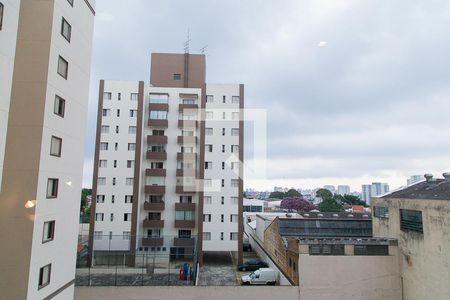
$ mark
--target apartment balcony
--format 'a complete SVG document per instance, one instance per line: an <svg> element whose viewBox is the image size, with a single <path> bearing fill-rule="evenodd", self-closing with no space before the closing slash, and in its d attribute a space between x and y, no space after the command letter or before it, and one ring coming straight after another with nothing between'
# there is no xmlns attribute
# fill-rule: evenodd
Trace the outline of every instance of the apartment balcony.
<svg viewBox="0 0 450 300"><path fill-rule="evenodd" d="M152 111L169 111L169 104L165 103L150 103L149 106L149 110Z"/></svg>
<svg viewBox="0 0 450 300"><path fill-rule="evenodd" d="M165 194L166 188L165 186L157 185L146 185L145 188L145 193L148 194L159 194L157 195Z"/></svg>
<svg viewBox="0 0 450 300"><path fill-rule="evenodd" d="M145 203L144 201L144 210L149 211L163 211L165 208L165 202L154 202L156 203L146 201Z"/></svg>
<svg viewBox="0 0 450 300"><path fill-rule="evenodd" d="M174 238L174 246L179 247L194 247L195 243L195 239L193 238Z"/></svg>
<svg viewBox="0 0 450 300"><path fill-rule="evenodd" d="M166 176L166 169L146 169L145 173L147 177L148 176Z"/></svg>
<svg viewBox="0 0 450 300"><path fill-rule="evenodd" d="M162 238L150 237L152 238L142 238L142 246L163 246L164 242L164 239Z"/></svg>
<svg viewBox="0 0 450 300"><path fill-rule="evenodd" d="M154 119L149 119L148 122L148 126L150 127L167 128L168 128L168 120Z"/></svg>
<svg viewBox="0 0 450 300"><path fill-rule="evenodd" d="M196 120L178 120L178 127L181 128L198 128L198 121Z"/></svg>
<svg viewBox="0 0 450 300"><path fill-rule="evenodd" d="M152 160L160 160L158 161L164 160L162 161L167 160L167 153L165 152L154 152L149 150L148 152L147 150L146 158Z"/></svg>
<svg viewBox="0 0 450 300"><path fill-rule="evenodd" d="M195 220L175 220L175 228L195 228Z"/></svg>
<svg viewBox="0 0 450 300"><path fill-rule="evenodd" d="M148 135L147 138L147 144L167 144L168 138L167 136L160 136Z"/></svg>
<svg viewBox="0 0 450 300"><path fill-rule="evenodd" d="M197 144L197 137L195 136L178 136L177 139L178 144Z"/></svg>
<svg viewBox="0 0 450 300"><path fill-rule="evenodd" d="M177 159L180 160L196 160L197 158L197 153L184 153L178 152L177 155Z"/></svg>
<svg viewBox="0 0 450 300"><path fill-rule="evenodd" d="M176 193L179 194L193 193L197 193L197 187L195 186L181 186L177 185L176 188Z"/></svg>
<svg viewBox="0 0 450 300"><path fill-rule="evenodd" d="M198 104L179 104L179 111L183 111L185 109L198 109Z"/></svg>
<svg viewBox="0 0 450 300"><path fill-rule="evenodd" d="M196 169L177 169L176 172L176 176L179 177L191 177L195 178L196 176Z"/></svg>
<svg viewBox="0 0 450 300"><path fill-rule="evenodd" d="M196 209L196 204L194 203L175 203L175 211L195 211Z"/></svg>
<svg viewBox="0 0 450 300"><path fill-rule="evenodd" d="M164 226L164 220L155 220L145 219L143 222L143 227L146 228L163 228Z"/></svg>

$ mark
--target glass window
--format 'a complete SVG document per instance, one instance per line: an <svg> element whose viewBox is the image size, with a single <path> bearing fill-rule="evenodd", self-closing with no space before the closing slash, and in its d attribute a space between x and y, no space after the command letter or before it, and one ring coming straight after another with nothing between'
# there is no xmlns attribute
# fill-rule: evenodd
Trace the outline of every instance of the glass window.
<svg viewBox="0 0 450 300"><path fill-rule="evenodd" d="M104 219L104 214L102 213L96 213L95 216L95 220L98 221L103 221Z"/></svg>
<svg viewBox="0 0 450 300"><path fill-rule="evenodd" d="M94 231L94 239L97 240L102 240L102 231Z"/></svg>
<svg viewBox="0 0 450 300"><path fill-rule="evenodd" d="M97 185L106 185L106 177L98 177L97 181Z"/></svg>
<svg viewBox="0 0 450 300"><path fill-rule="evenodd" d="M107 160L99 160L99 168L106 168L107 166Z"/></svg>
<svg viewBox="0 0 450 300"><path fill-rule="evenodd" d="M103 109L102 112L102 116L105 117L109 117L110 115L110 109Z"/></svg>
<svg viewBox="0 0 450 300"><path fill-rule="evenodd" d="M232 103L239 103L240 101L240 100L239 96L232 96Z"/></svg>
<svg viewBox="0 0 450 300"><path fill-rule="evenodd" d="M150 103L156 103L167 104L168 102L169 96L166 94L150 94Z"/></svg>
<svg viewBox="0 0 450 300"><path fill-rule="evenodd" d="M122 237L123 235L123 240L130 240L131 234L131 232L129 231L124 231Z"/></svg>
<svg viewBox="0 0 450 300"><path fill-rule="evenodd" d="M60 56L59 55L57 69L57 73L63 77L63 78L67 79L68 77L68 63L65 59Z"/></svg>
<svg viewBox="0 0 450 300"><path fill-rule="evenodd" d="M203 232L203 240L211 240L211 232Z"/></svg>
<svg viewBox="0 0 450 300"><path fill-rule="evenodd" d="M213 112L211 111L207 111L205 114L205 119L208 120L213 119Z"/></svg>
<svg viewBox="0 0 450 300"><path fill-rule="evenodd" d="M239 136L239 129L237 128L232 128L231 131L231 135L234 136Z"/></svg>
<svg viewBox="0 0 450 300"><path fill-rule="evenodd" d="M210 136L214 135L213 134L213 128L205 128L205 135Z"/></svg>
<svg viewBox="0 0 450 300"><path fill-rule="evenodd" d="M129 134L136 134L136 126L129 126Z"/></svg>
<svg viewBox="0 0 450 300"><path fill-rule="evenodd" d="M41 268L40 267L39 276L38 289L40 289L50 284L51 268L51 264L49 264L45 266Z"/></svg>
<svg viewBox="0 0 450 300"><path fill-rule="evenodd" d="M70 42L71 38L71 26L63 16L62 20L61 31L62 36L69 42Z"/></svg>
<svg viewBox="0 0 450 300"><path fill-rule="evenodd" d="M132 178L126 178L126 185L128 186L132 186L134 182L134 179Z"/></svg>
<svg viewBox="0 0 450 300"><path fill-rule="evenodd" d="M46 197L49 198L56 198L58 194L58 184L59 180L58 179L50 178L47 183L47 188Z"/></svg>
<svg viewBox="0 0 450 300"><path fill-rule="evenodd" d="M239 180L237 179L231 179L231 187L238 187L239 185Z"/></svg>
<svg viewBox="0 0 450 300"><path fill-rule="evenodd" d="M176 211L176 214L175 219L178 220L194 220L194 212L190 211Z"/></svg>
<svg viewBox="0 0 450 300"><path fill-rule="evenodd" d="M103 151L108 150L108 143L104 142L100 143L100 150L101 150Z"/></svg>
<svg viewBox="0 0 450 300"><path fill-rule="evenodd" d="M112 93L110 92L104 92L104 95L103 93L104 100L111 100L112 98Z"/></svg>
<svg viewBox="0 0 450 300"><path fill-rule="evenodd" d="M213 145L209 144L206 144L205 146L206 152L213 152Z"/></svg>
<svg viewBox="0 0 450 300"><path fill-rule="evenodd" d="M212 197L210 196L204 196L204 203L207 204L212 204Z"/></svg>
<svg viewBox="0 0 450 300"><path fill-rule="evenodd" d="M127 168L134 168L134 160L127 160Z"/></svg>
<svg viewBox="0 0 450 300"><path fill-rule="evenodd" d="M159 120L166 120L167 118L167 111L150 111L150 119Z"/></svg>
<svg viewBox="0 0 450 300"><path fill-rule="evenodd" d="M3 16L4 6L1 2L0 4L0 30L2 30Z"/></svg>
<svg viewBox="0 0 450 300"><path fill-rule="evenodd" d="M51 137L50 155L52 156L61 157L62 143L62 139L54 136Z"/></svg>
<svg viewBox="0 0 450 300"><path fill-rule="evenodd" d="M106 125L102 125L101 128L101 133L104 134L108 134L110 129L110 126Z"/></svg>
<svg viewBox="0 0 450 300"><path fill-rule="evenodd" d="M238 240L238 232L230 232L230 240Z"/></svg>
<svg viewBox="0 0 450 300"><path fill-rule="evenodd" d="M181 80L181 74L175 73L177 74L173 74L173 79L179 81L177 80Z"/></svg>
<svg viewBox="0 0 450 300"><path fill-rule="evenodd" d="M374 206L374 216L380 218L389 218L389 208L385 207L380 207Z"/></svg>
<svg viewBox="0 0 450 300"><path fill-rule="evenodd" d="M239 152L239 146L237 145L231 145L231 151L232 153L236 153Z"/></svg>
<svg viewBox="0 0 450 300"><path fill-rule="evenodd" d="M203 222L211 222L211 214L203 214Z"/></svg>
<svg viewBox="0 0 450 300"><path fill-rule="evenodd" d="M128 203L126 204L131 203L132 203L132 200L133 196L131 195L126 195L125 198L125 203Z"/></svg>
<svg viewBox="0 0 450 300"><path fill-rule="evenodd" d="M128 143L128 151L135 151L136 144L134 143Z"/></svg>
<svg viewBox="0 0 450 300"><path fill-rule="evenodd" d="M423 228L422 213L421 211L405 209L400 209L400 229L404 231L413 231L423 233Z"/></svg>
<svg viewBox="0 0 450 300"><path fill-rule="evenodd" d="M44 223L44 227L43 238L42 242L44 243L50 241L54 239L54 235L55 221L49 221Z"/></svg>
<svg viewBox="0 0 450 300"><path fill-rule="evenodd" d="M206 98L206 103L213 103L214 101L214 96L212 95L207 95Z"/></svg>
<svg viewBox="0 0 450 300"><path fill-rule="evenodd" d="M55 95L54 112L57 115L61 117L64 117L65 109L65 100L57 95Z"/></svg>

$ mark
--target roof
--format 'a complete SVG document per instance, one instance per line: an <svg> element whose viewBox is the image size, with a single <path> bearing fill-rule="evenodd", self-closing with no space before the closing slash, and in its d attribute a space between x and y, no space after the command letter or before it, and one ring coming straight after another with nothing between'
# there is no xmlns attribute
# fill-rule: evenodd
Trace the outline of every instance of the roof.
<svg viewBox="0 0 450 300"><path fill-rule="evenodd" d="M342 244L365 245L394 245L392 246L398 245L398 240L390 238L352 238L354 237L346 238L334 237L330 238L324 237L300 237L296 238L299 242L299 244ZM287 237L283 237L284 242L287 243Z"/></svg>
<svg viewBox="0 0 450 300"><path fill-rule="evenodd" d="M379 198L388 198L411 199L436 200L450 200L450 183L445 179L436 179L431 182L422 181L384 195Z"/></svg>

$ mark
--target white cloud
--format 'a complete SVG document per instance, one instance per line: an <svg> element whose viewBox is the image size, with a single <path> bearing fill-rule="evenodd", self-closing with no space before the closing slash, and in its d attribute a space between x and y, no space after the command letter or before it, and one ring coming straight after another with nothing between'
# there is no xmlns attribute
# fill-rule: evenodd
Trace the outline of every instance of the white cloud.
<svg viewBox="0 0 450 300"><path fill-rule="evenodd" d="M328 43L325 41L320 41L317 46L320 47L326 47Z"/></svg>

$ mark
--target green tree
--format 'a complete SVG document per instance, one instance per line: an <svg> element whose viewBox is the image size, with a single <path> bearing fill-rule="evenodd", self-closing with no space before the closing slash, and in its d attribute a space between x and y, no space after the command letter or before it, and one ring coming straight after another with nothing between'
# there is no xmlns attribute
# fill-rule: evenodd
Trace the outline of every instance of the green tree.
<svg viewBox="0 0 450 300"><path fill-rule="evenodd" d="M272 192L269 196L269 198L283 199L285 197L285 193L281 192Z"/></svg>
<svg viewBox="0 0 450 300"><path fill-rule="evenodd" d="M333 195L329 190L325 189L318 189L316 193L316 197L318 197L322 199L323 201L329 199L333 199Z"/></svg>
<svg viewBox="0 0 450 300"><path fill-rule="evenodd" d="M319 210L322 212L340 212L344 211L344 209L342 205L337 202L334 198L327 198L323 199L322 197L323 201L322 201L319 206Z"/></svg>
<svg viewBox="0 0 450 300"><path fill-rule="evenodd" d="M290 189L286 192L284 197L302 197L302 194L296 190L294 189Z"/></svg>

